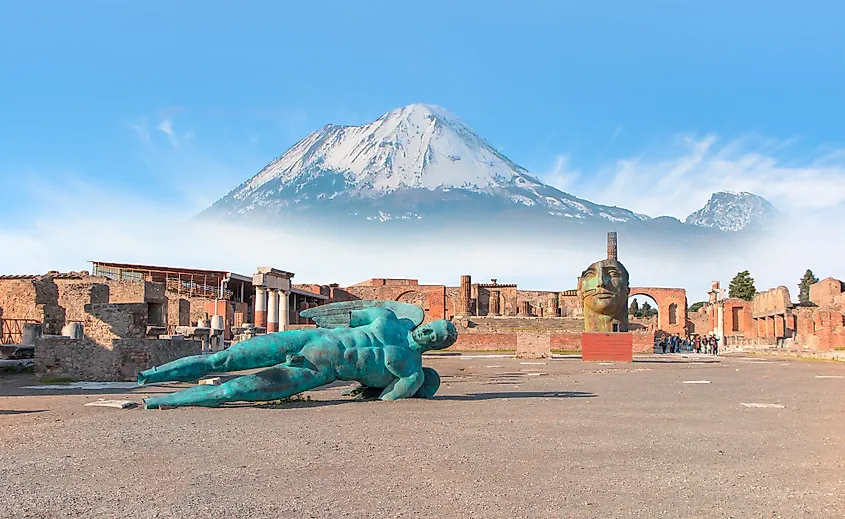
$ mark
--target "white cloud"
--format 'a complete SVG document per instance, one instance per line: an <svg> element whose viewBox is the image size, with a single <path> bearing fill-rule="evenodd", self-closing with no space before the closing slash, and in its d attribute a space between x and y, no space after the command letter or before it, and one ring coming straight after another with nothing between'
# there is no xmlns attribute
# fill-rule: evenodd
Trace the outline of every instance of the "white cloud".
<svg viewBox="0 0 845 519"><path fill-rule="evenodd" d="M169 141L174 148L179 148L179 140L173 129L173 121L171 118L164 116L156 128L161 132L166 135Z"/></svg>
<svg viewBox="0 0 845 519"><path fill-rule="evenodd" d="M137 121L129 124L129 127L135 132L138 137L144 144L148 145L152 144L151 138L148 127L147 119L144 116Z"/></svg>
<svg viewBox="0 0 845 519"><path fill-rule="evenodd" d="M845 150L830 150L802 162L788 161L782 158L792 141L780 142L751 137L725 142L712 135L703 137L679 136L675 143L662 153L621 159L600 169L599 173L591 178L568 179L583 197L595 202L623 206L632 210L654 216L667 215L683 219L692 212L702 207L715 191L748 191L762 196L787 213L800 213L841 207L845 202Z"/></svg>
<svg viewBox="0 0 845 519"><path fill-rule="evenodd" d="M467 243L465 235L446 232L437 236L449 261L432 261L430 245L392 243L386 248L349 240L333 242L304 231L297 234L225 226L189 225L184 221L262 166L261 160L239 168L204 154L184 139L179 149L147 141L142 154L155 178L156 190L176 193L176 202L107 187L66 174L61 182L27 175L31 182L26 192L40 210L34 218L0 221L0 241L11 244L0 256L0 273L41 273L51 270L77 270L89 268L88 259L232 270L250 275L258 265L272 265L295 272L299 282L352 284L372 277L411 277L424 282L457 285L460 274L470 273L477 282L494 277L527 289L563 290L574 288L577 273L604 253L602 235L592 242L532 243L525 246L502 246L502 240ZM780 158L792 143L748 138L724 143L714 136L697 137L681 137L661 153L628 158L605 167L595 179L572 167L568 156L558 156L544 179L584 198L652 214L666 213L682 217L703 205L714 190L755 191L793 214L789 221L761 241L729 250L710 250L690 244L690 255L668 250L644 249L621 233L619 254L631 273L633 284L641 286L678 286L687 288L689 303L703 299L712 279L720 279L725 287L736 272L749 268L760 290L783 284L792 290L806 268L812 268L819 277L845 277L841 262L845 246L837 239L845 194L845 150L827 149L800 164ZM146 118L131 126L142 140L150 135ZM609 185L596 179L609 178Z"/></svg>
<svg viewBox="0 0 845 519"><path fill-rule="evenodd" d="M568 155L560 155L555 158L553 166L544 174L540 177L544 182L565 192L573 187L573 183L581 177L582 172L570 168L570 159Z"/></svg>

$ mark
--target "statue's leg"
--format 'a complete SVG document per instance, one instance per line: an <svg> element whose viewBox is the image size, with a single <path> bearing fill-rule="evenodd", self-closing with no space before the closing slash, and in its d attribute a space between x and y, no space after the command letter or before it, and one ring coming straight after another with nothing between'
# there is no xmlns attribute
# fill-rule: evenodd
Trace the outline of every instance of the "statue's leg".
<svg viewBox="0 0 845 519"><path fill-rule="evenodd" d="M281 364L254 374L239 377L217 386L205 385L198 386L170 394L145 399L145 406L149 409L165 406L194 406L217 407L227 402L244 401L267 401L285 398L334 381L333 375L304 367L292 367L287 364Z"/></svg>
<svg viewBox="0 0 845 519"><path fill-rule="evenodd" d="M298 353L310 338L307 331L313 334L314 330L293 330L284 332L262 335L236 344L225 350L212 354L189 356L141 372L138 377L139 384L143 384L170 381L191 381L196 380L210 373L236 371L272 366L285 362L288 355Z"/></svg>

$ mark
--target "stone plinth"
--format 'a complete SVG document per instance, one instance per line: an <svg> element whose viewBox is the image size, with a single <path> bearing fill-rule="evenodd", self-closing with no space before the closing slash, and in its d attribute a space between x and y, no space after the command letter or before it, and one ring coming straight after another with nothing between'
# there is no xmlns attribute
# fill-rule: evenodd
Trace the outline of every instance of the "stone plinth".
<svg viewBox="0 0 845 519"><path fill-rule="evenodd" d="M581 337L582 347L582 360L587 361L608 361L629 362L633 362L633 334L629 332L619 333L592 333L584 332Z"/></svg>
<svg viewBox="0 0 845 519"><path fill-rule="evenodd" d="M516 357L528 359L551 358L551 334L548 332L534 332L522 331L516 333Z"/></svg>

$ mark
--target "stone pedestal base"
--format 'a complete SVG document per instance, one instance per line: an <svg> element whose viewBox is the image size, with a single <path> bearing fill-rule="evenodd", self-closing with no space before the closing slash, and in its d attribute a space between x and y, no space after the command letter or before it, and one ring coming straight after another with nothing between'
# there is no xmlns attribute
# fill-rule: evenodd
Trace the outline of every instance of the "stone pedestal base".
<svg viewBox="0 0 845 519"><path fill-rule="evenodd" d="M601 333L596 333L584 332L581 339L582 345L582 361L606 361L629 362L633 362L633 335L629 332Z"/></svg>
<svg viewBox="0 0 845 519"><path fill-rule="evenodd" d="M517 343L516 358L531 359L552 358L551 347L551 340L549 332L527 332L519 331L517 334Z"/></svg>

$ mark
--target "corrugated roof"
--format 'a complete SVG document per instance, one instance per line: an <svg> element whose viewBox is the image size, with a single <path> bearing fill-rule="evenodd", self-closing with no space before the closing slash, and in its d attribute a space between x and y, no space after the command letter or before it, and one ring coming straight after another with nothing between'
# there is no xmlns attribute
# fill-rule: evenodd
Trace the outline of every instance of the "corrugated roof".
<svg viewBox="0 0 845 519"><path fill-rule="evenodd" d="M28 274L24 275L0 275L0 280L32 280L47 276L49 274ZM85 276L75 273L60 273L58 274L53 274L48 276L55 279L81 279Z"/></svg>
<svg viewBox="0 0 845 519"><path fill-rule="evenodd" d="M124 263L91 261L92 264L98 265L103 267L118 268L126 270L149 271L167 272L182 273L198 275L215 275L225 277L230 274L234 274L246 279L251 279L251 276L246 276L228 271L205 269L198 269L178 267L173 267L157 265L130 264Z"/></svg>

